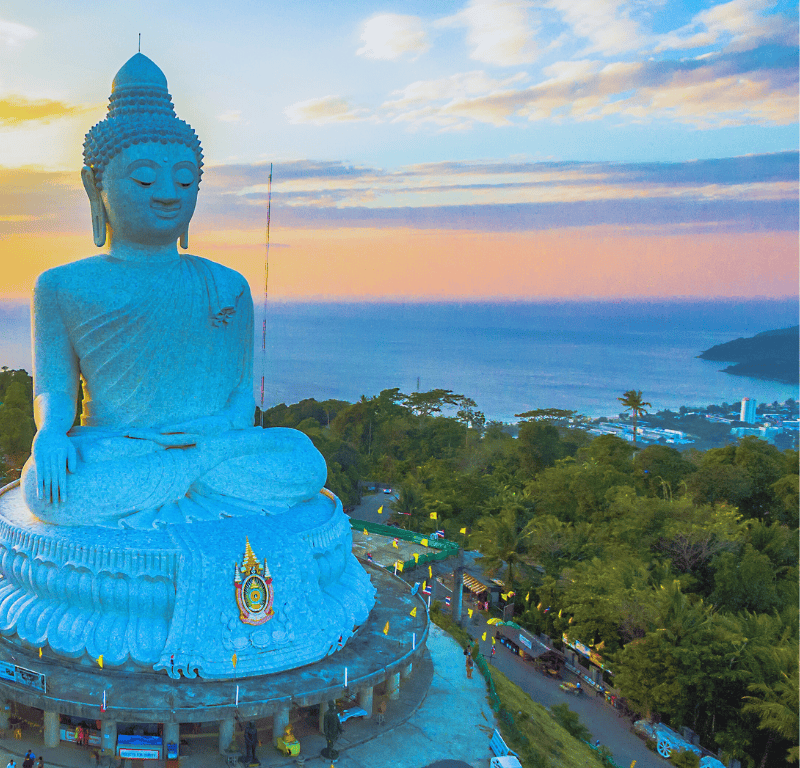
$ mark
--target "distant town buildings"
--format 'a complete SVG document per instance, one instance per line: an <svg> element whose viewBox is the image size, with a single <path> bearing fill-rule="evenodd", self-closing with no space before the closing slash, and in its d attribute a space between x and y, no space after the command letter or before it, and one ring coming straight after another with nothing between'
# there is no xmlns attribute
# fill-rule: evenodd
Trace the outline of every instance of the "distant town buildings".
<svg viewBox="0 0 800 768"><path fill-rule="evenodd" d="M741 409L740 420L745 423L752 424L756 423L756 408L757 404L755 400L747 397L743 397L741 403Z"/></svg>

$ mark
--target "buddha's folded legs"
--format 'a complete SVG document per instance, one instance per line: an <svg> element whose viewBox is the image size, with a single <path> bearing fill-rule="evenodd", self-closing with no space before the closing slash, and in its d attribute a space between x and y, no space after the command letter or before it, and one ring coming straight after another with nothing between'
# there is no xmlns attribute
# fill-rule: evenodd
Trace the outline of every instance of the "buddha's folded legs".
<svg viewBox="0 0 800 768"><path fill-rule="evenodd" d="M75 440L79 458L77 470L67 475L67 501L55 503L37 498L35 472L31 460L24 468L22 481L25 500L32 513L46 522L64 525L108 525L137 512L157 509L163 505L180 500L190 491L201 494L206 490L257 504L274 504L287 507L314 496L325 483L327 472L324 459L305 435L295 430L251 428L226 432L213 437L199 438L197 444L183 448L165 448L149 441L119 437L104 438L92 445L91 434L85 431Z"/></svg>

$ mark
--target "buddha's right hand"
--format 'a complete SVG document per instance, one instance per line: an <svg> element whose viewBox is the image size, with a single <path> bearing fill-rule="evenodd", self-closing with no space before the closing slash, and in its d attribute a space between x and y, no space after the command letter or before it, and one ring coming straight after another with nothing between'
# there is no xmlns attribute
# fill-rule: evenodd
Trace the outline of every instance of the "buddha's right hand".
<svg viewBox="0 0 800 768"><path fill-rule="evenodd" d="M44 429L37 432L33 442L32 449L34 464L36 472L36 486L37 498L50 503L67 502L67 471L74 472L77 466L77 456L75 448L72 442L66 434L60 432Z"/></svg>

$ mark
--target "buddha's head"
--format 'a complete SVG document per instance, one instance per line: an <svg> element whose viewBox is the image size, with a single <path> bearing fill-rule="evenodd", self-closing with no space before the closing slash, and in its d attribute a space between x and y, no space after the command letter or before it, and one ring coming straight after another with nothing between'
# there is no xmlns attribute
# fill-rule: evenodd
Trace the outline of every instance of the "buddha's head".
<svg viewBox="0 0 800 768"><path fill-rule="evenodd" d="M115 237L134 242L160 243L171 238L173 243L180 237L182 247L188 247L187 227L193 213L203 164L199 139L190 126L175 115L165 76L150 59L138 52L121 68L114 79L107 118L94 126L87 135L84 144L83 182L91 203L94 239L97 246L105 245L107 224Z"/></svg>

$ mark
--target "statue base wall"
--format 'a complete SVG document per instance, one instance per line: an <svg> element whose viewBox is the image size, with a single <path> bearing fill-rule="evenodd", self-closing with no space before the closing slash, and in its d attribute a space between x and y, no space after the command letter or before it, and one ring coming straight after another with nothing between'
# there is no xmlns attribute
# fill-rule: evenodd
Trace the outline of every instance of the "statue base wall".
<svg viewBox="0 0 800 768"><path fill-rule="evenodd" d="M150 531L47 525L30 515L17 483L0 491L0 634L25 646L44 649L47 654L95 665L102 655L104 666L133 670L163 671L173 678L182 676L221 679L274 673L313 663L340 648L366 620L375 602L375 591L366 572L351 553L352 539L349 522L338 499L321 494L281 515L237 517L176 525ZM268 611L248 615L247 600L236 596L236 571L241 570L248 540L256 561L267 564L271 604Z"/></svg>

